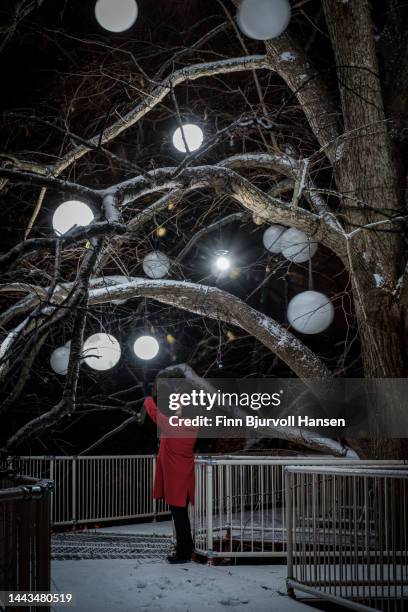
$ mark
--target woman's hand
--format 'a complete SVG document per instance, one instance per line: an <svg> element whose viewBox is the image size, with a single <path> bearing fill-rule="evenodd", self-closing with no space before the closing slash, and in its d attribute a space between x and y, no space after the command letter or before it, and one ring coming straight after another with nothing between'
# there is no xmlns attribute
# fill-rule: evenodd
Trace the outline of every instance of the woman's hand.
<svg viewBox="0 0 408 612"><path fill-rule="evenodd" d="M151 396L151 390L152 384L148 382L143 382L142 384L142 388L145 399L146 398L150 396Z"/></svg>

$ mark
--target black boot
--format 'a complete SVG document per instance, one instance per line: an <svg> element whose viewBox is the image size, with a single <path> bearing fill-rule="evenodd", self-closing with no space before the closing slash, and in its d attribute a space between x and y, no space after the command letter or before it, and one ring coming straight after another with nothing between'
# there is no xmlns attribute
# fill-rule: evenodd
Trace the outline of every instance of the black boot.
<svg viewBox="0 0 408 612"><path fill-rule="evenodd" d="M189 555L185 553L178 553L176 552L171 555L167 556L167 561L172 564L179 564L186 563L191 561L191 552Z"/></svg>
<svg viewBox="0 0 408 612"><path fill-rule="evenodd" d="M191 529L187 507L187 503L185 507L170 506L171 511L176 533L176 553L166 558L171 563L184 563L190 561L194 550L194 546L192 538Z"/></svg>

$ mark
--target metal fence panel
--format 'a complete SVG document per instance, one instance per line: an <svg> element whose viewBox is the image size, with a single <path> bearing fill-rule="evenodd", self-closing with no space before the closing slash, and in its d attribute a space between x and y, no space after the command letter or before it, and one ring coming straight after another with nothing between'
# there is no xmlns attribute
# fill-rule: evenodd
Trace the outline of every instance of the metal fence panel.
<svg viewBox="0 0 408 612"><path fill-rule="evenodd" d="M156 458L155 455L143 455L119 456L63 456L59 457L47 456L25 456L10 458L16 468L20 471L35 477L50 478L55 482L55 488L51 498L51 508L52 524L57 526L152 517L169 514L168 506L160 500L152 500L152 493Z"/></svg>
<svg viewBox="0 0 408 612"><path fill-rule="evenodd" d="M388 612L401 612L406 609L408 601L408 469L402 469L395 465L393 469L376 469L372 466L363 468L349 467L287 467L285 471L286 484L288 539L288 592L293 595L295 589L359 610L384 610Z"/></svg>
<svg viewBox="0 0 408 612"><path fill-rule="evenodd" d="M221 456L196 458L196 503L194 508L193 527L196 552L210 557L285 557L287 548L284 468L289 465L341 465L378 466L401 465L402 461L368 461L337 459L330 457L281 457L249 456L243 457ZM310 503L307 499L302 503Z"/></svg>

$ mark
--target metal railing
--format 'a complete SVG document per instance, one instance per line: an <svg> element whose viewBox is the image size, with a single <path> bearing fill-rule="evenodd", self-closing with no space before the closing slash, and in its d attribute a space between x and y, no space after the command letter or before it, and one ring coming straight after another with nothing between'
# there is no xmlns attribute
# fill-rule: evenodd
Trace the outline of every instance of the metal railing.
<svg viewBox="0 0 408 612"><path fill-rule="evenodd" d="M290 466L285 469L286 506L288 531L288 574L287 585L290 596L298 590L356 610L381 610L397 612L405 610L408 603L408 469L383 469L348 467L308 467Z"/></svg>
<svg viewBox="0 0 408 612"><path fill-rule="evenodd" d="M0 472L0 591L50 591L50 496L53 482L22 476L17 476ZM48 610L47 605L35 609ZM34 610L30 607L21 608L17 609ZM0 609L7 609L3 607L0 601Z"/></svg>
<svg viewBox="0 0 408 612"><path fill-rule="evenodd" d="M289 465L353 465L378 466L401 465L402 461L367 461L340 459L329 457L245 457L206 457L196 458L196 500L193 512L193 529L196 552L209 557L285 557L287 548L285 501L285 481L284 468Z"/></svg>
<svg viewBox="0 0 408 612"><path fill-rule="evenodd" d="M107 456L21 456L9 458L9 464L21 472L37 478L51 478L55 483L55 490L51 498L51 518L53 526L58 526L132 519L150 518L169 514L168 507L162 501L152 499L152 494L156 460L156 455L127 455Z"/></svg>
<svg viewBox="0 0 408 612"><path fill-rule="evenodd" d="M155 455L134 455L130 456L63 456L59 457L49 456L23 456L10 459L18 471L37 478L49 478L55 482L55 488L51 498L51 521L53 526L59 526L83 523L95 523L118 520L147 518L167 514L167 506L161 501L152 499L152 492L156 459Z"/></svg>

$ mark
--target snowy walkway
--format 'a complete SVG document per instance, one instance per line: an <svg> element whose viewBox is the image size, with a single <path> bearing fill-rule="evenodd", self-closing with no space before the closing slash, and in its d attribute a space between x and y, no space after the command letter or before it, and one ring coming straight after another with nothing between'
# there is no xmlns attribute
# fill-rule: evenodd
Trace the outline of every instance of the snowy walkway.
<svg viewBox="0 0 408 612"><path fill-rule="evenodd" d="M286 567L281 565L213 566L194 563L172 566L160 557L149 559L122 559L53 560L52 565L52 591L73 592L76 604L64 609L79 612L185 612L253 612L271 612L305 612L312 609L281 594L285 592ZM168 536L172 533L171 522L121 526L99 529L96 534L117 534L134 536L143 535ZM55 606L53 610L62 610L64 606Z"/></svg>

